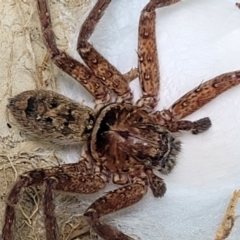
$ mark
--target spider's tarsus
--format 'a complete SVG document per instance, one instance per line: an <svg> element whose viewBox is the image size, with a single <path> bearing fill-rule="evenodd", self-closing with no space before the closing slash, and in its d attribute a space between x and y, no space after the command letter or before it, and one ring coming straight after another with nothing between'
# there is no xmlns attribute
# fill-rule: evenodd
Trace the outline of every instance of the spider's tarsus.
<svg viewBox="0 0 240 240"><path fill-rule="evenodd" d="M210 118L206 117L204 118L203 118L199 120L194 122L194 127L192 131L193 134L198 134L203 132L209 129L211 126L212 125L211 122Z"/></svg>

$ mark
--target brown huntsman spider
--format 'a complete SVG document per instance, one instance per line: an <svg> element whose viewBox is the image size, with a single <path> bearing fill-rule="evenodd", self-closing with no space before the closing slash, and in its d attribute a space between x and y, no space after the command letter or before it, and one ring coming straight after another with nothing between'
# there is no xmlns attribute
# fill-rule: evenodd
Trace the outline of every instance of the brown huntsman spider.
<svg viewBox="0 0 240 240"><path fill-rule="evenodd" d="M86 143L81 159L78 163L66 164L49 168L35 169L22 174L12 188L7 199L4 225L2 235L3 240L12 240L14 236L14 224L16 216L16 206L19 202L22 190L31 185L43 185L43 209L45 216L46 240L59 240L57 221L55 214L54 192L59 191L88 194L97 192L106 187L109 181L121 186L117 189L109 192L92 203L84 213L85 218L94 232L106 240L127 240L134 239L101 221L101 217L132 205L142 199L150 188L155 197L162 197L166 191L165 182L153 171L158 171L163 174L169 174L176 164L177 157L181 149L181 143L173 133L183 131L190 131L194 134L199 134L209 129L211 125L210 119L206 117L196 121L182 120L187 116L194 112L228 89L240 83L240 70L223 74L201 84L187 93L174 103L170 108L159 111L154 110L157 104L160 82L155 30L156 9L176 3L180 0L150 0L141 13L139 24L138 55L138 69L133 69L123 75L103 57L88 41L97 24L111 0L98 0L80 29L77 45L77 49L85 64L80 63L64 52L59 50L55 42L55 37L52 29L50 15L47 5L47 0L37 0L42 32L45 43L52 60L57 66L76 80L95 98L96 108L92 109L55 92L46 90L33 90L22 92L9 100L8 108L21 128L32 134L60 145L65 145ZM132 100L133 96L128 83L139 76L142 92L142 96L135 104Z"/></svg>

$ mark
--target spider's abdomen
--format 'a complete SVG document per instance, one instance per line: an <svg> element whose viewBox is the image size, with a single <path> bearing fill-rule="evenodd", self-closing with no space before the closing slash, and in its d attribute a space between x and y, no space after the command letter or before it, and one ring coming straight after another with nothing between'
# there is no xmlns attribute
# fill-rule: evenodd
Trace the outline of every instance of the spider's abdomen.
<svg viewBox="0 0 240 240"><path fill-rule="evenodd" d="M9 100L8 108L17 121L21 128L43 140L49 140L58 144L75 144L87 140L92 130L95 118L92 109L83 105L79 104L68 98L52 91L42 90L32 90L23 92L10 99Z"/></svg>
<svg viewBox="0 0 240 240"><path fill-rule="evenodd" d="M163 173L169 173L176 164L176 157L180 150L180 142L173 136L159 125L151 115L139 107L128 104L110 104L101 110L95 123L91 137L90 150L94 158L113 172L120 170L121 171L131 171L132 169L136 169L136 165L140 165L149 168L153 168L158 170Z"/></svg>

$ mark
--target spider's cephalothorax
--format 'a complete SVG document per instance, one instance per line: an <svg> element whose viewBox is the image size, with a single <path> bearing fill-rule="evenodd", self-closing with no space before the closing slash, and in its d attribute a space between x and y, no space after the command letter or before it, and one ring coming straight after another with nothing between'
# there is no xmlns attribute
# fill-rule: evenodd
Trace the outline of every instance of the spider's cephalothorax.
<svg viewBox="0 0 240 240"><path fill-rule="evenodd" d="M155 117L143 109L137 106L125 103L120 104L116 103L105 106L98 114L89 145L93 158L98 160L102 164L108 168L112 172L130 172L142 167L150 168L154 168L162 172L166 173L170 172L176 161L176 156L180 149L180 142L173 137L171 133L156 123Z"/></svg>
<svg viewBox="0 0 240 240"><path fill-rule="evenodd" d="M94 7L83 24L78 39L77 49L87 67L72 58L66 53L59 50L56 45L46 0L37 0L38 9L45 43L53 62L61 69L80 82L96 100L95 110L75 102L55 92L43 90L34 90L21 93L9 100L8 108L17 121L20 127L40 138L59 144L77 144L81 142L86 142L87 147L78 163L68 164L51 168L32 170L20 176L10 192L8 197L2 236L3 240L13 240L14 224L16 214L15 209L18 202L23 188L32 185L44 185L43 206L45 216L46 236L47 240L58 240L57 220L53 212L55 208L53 191L62 191L76 193L94 193L104 188L109 181L123 186L107 193L102 197L96 200L86 211L84 215L89 224L95 232L105 240L128 240L133 239L99 220L102 216L129 206L141 200L150 186L155 197L162 197L166 190L165 182L153 172L154 169L166 174L170 173L176 163L176 159L181 147L180 141L173 136L174 132L187 131L197 134L206 131L211 125L210 119L206 117L194 122L182 119L195 111L228 89L240 83L240 71L226 73L216 77L198 86L184 95L169 108L161 111L153 111L157 103L159 88L159 73L155 35L155 9L175 3L180 0L150 0L141 13L139 24L138 69L130 70L127 74L122 74L101 55L94 48L88 41L97 23L100 19L111 0L98 0ZM139 76L143 96L134 105L128 82ZM110 99L114 93L116 101Z"/></svg>

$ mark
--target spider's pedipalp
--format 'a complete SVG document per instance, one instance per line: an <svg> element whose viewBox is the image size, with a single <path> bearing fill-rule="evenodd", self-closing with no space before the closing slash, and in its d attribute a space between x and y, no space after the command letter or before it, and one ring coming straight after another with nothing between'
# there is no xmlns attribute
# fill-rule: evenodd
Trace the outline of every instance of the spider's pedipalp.
<svg viewBox="0 0 240 240"><path fill-rule="evenodd" d="M163 197L166 192L167 188L166 190L166 185L163 179L156 175L155 175L151 169L148 169L146 172L147 175L149 180L149 185L152 191L154 196L157 197Z"/></svg>
<svg viewBox="0 0 240 240"><path fill-rule="evenodd" d="M161 125L166 128L171 132L186 131L192 131L193 134L201 133L207 130L211 127L211 120L207 117L203 118L196 121L180 120L196 111L206 104L213 100L215 98L229 89L240 84L240 71L235 71L220 75L212 79L201 84L197 87L190 91L184 95L172 105L169 109L155 112L156 120Z"/></svg>
<svg viewBox="0 0 240 240"><path fill-rule="evenodd" d="M194 124L192 131L193 134L198 134L203 132L209 129L211 126L212 125L210 119L208 117L204 117L206 118L203 118L193 122L193 126Z"/></svg>
<svg viewBox="0 0 240 240"><path fill-rule="evenodd" d="M211 127L211 120L207 117L200 119L196 121L182 120L175 120L171 114L172 113L168 110L161 110L163 111L158 111L153 114L156 118L156 120L159 124L167 129L171 132L191 131L192 131L193 134L196 134L201 133L207 130Z"/></svg>

